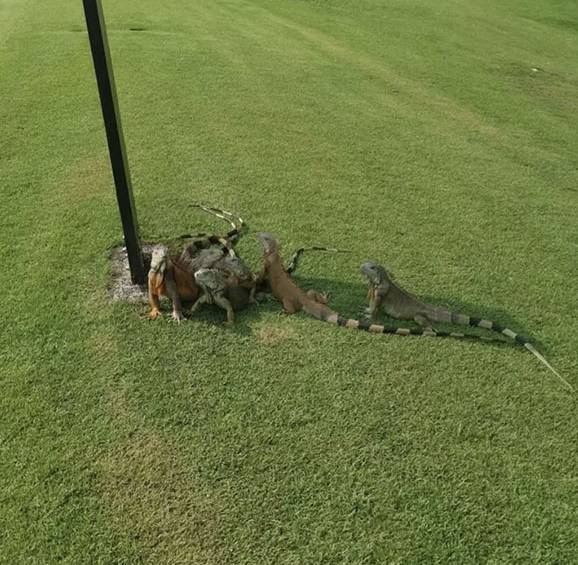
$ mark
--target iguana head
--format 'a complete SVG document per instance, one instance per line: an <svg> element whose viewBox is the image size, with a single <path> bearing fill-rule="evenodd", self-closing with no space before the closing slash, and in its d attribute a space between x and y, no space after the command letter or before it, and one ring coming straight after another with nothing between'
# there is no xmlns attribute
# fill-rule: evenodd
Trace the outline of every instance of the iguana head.
<svg viewBox="0 0 578 565"><path fill-rule="evenodd" d="M257 235L263 247L263 252L265 256L270 255L277 252L279 247L277 242L274 238L272 234L267 232L262 232Z"/></svg>
<svg viewBox="0 0 578 565"><path fill-rule="evenodd" d="M373 261L365 261L361 266L361 273L367 278L368 282L372 285L377 285L387 279L387 272L385 268L377 263Z"/></svg>
<svg viewBox="0 0 578 565"><path fill-rule="evenodd" d="M251 271L248 267L240 258L236 256L232 257L228 256L222 260L221 264L223 269L231 273L235 277L240 280L248 280L252 279L252 275Z"/></svg>
<svg viewBox="0 0 578 565"><path fill-rule="evenodd" d="M164 272L166 268L169 258L169 254L167 246L160 244L154 246L152 250L151 263L150 269L155 272L160 273Z"/></svg>

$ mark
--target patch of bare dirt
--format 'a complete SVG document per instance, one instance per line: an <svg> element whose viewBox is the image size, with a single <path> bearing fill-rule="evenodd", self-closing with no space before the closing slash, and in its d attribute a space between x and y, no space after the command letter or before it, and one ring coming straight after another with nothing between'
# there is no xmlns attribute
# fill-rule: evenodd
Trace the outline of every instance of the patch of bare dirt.
<svg viewBox="0 0 578 565"><path fill-rule="evenodd" d="M131 280L127 253L125 246L120 246L112 249L110 253L111 267L111 280L108 287L108 292L109 296L112 301L125 301L133 303L147 303L147 290L146 285L134 285ZM152 251L152 245L143 245L142 250L145 266L150 263L150 259Z"/></svg>

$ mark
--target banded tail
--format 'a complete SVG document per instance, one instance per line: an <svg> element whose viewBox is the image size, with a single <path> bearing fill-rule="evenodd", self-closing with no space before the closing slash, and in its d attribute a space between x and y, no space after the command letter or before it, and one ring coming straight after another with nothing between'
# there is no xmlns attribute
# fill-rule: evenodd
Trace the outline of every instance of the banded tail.
<svg viewBox="0 0 578 565"><path fill-rule="evenodd" d="M234 246L240 238L243 231L247 226L241 217L233 213L226 210L195 203L192 205L214 216L224 220L230 224L233 229L228 232L225 236L225 239L229 241L231 246Z"/></svg>
<svg viewBox="0 0 578 565"><path fill-rule="evenodd" d="M393 334L406 336L409 335L431 337L449 337L465 339L477 339L481 340L488 339L483 336L479 336L455 332L436 331L426 328L399 328L373 324L369 322L343 318L339 316L336 323L340 326L363 330L375 333ZM473 326L491 330L504 335L512 339L523 346L542 362L569 390L574 391L574 387L560 375L544 357L535 348L527 338L518 334L491 321L467 316L462 314L458 314L448 311L451 315L451 320L446 320L450 323ZM440 319L439 322L445 321ZM465 319L469 320L464 323Z"/></svg>
<svg viewBox="0 0 578 565"><path fill-rule="evenodd" d="M432 308L432 314L436 321L482 328L501 334L509 338L523 346L541 361L547 368L551 370L564 385L574 392L574 387L564 379L536 349L532 344L529 339L517 333L490 320L473 317L463 314L440 308Z"/></svg>
<svg viewBox="0 0 578 565"><path fill-rule="evenodd" d="M333 248L318 246L311 246L297 249L290 259L286 272L290 274L295 272L298 267L301 257L305 251L322 251L338 253L347 253L348 251L341 250Z"/></svg>
<svg viewBox="0 0 578 565"><path fill-rule="evenodd" d="M233 249L234 245L238 242L246 225L241 217L222 209L207 206L195 203L192 206L200 209L214 216L222 219L229 223L234 228L221 237L207 232L201 232L194 234L182 234L178 239L203 239L212 245L221 245L227 248L228 254L235 256Z"/></svg>
<svg viewBox="0 0 578 565"><path fill-rule="evenodd" d="M309 299L303 301L303 311L317 319L338 325L338 326L367 331L371 333L400 335L401 336L448 337L463 339L469 339L486 340L486 337L456 332L435 331L427 328L401 328L376 324L366 321L345 318L325 305ZM520 343L540 360L546 367L550 369L567 388L574 392L574 387L561 376L550 364L533 346L527 339L507 329L494 324L492 328L488 328L488 321L471 318L472 322L468 325L474 325L488 329L494 329ZM484 326L473 321L486 322Z"/></svg>

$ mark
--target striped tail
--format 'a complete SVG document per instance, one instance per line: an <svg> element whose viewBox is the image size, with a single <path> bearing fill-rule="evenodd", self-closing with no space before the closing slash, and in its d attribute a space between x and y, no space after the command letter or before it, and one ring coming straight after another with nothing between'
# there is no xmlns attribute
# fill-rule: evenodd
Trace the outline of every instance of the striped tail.
<svg viewBox="0 0 578 565"><path fill-rule="evenodd" d="M241 217L233 213L223 209L207 206L202 204L194 203L192 206L200 209L214 216L224 220L230 224L233 229L228 232L225 236L226 239L231 242L231 245L235 245L240 238L243 231L247 226Z"/></svg>
<svg viewBox="0 0 578 565"><path fill-rule="evenodd" d="M455 332L434 331L429 329L417 328L404 328L390 327L369 323L371 322L349 319L338 316L335 322L340 326L363 330L375 333L393 334L406 336L409 335L433 337L447 337L477 339L487 339L482 336L469 335ZM488 320L470 317L460 314L451 313L452 323L460 323L457 318L469 320L465 323L470 326L478 327L494 331L502 334L522 345L541 361L569 390L574 391L574 387L559 374L542 355L534 347L528 339L516 333L493 322Z"/></svg>
<svg viewBox="0 0 578 565"><path fill-rule="evenodd" d="M333 248L318 246L312 246L310 247L306 247L300 248L293 254L287 267L286 272L290 274L295 272L298 267L301 257L305 251L322 251L338 253L348 253L348 251Z"/></svg>

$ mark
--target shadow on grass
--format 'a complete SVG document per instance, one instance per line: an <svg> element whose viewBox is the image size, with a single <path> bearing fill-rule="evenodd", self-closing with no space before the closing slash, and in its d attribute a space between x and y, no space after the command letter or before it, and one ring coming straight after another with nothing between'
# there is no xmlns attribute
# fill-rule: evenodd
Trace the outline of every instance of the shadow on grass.
<svg viewBox="0 0 578 565"><path fill-rule="evenodd" d="M367 305L367 287L361 280L359 283L339 281L323 278L314 278L296 277L296 281L305 290L312 288L318 291L331 293L329 306L345 317L358 319ZM418 297L423 301L435 306L444 308L474 317L478 317L493 321L531 340L533 344L543 350L543 344L532 337L531 331L507 312L499 308L471 303L454 298L435 295L426 295ZM436 324L435 328L439 330L466 333L476 340L478 335L484 337L483 343L499 346L511 346L520 347L516 343L500 334L479 328L448 324ZM377 322L388 326L403 327L419 327L414 322L389 318L383 313L378 316Z"/></svg>
<svg viewBox="0 0 578 565"><path fill-rule="evenodd" d="M328 292L330 296L329 306L346 318L360 319L367 304L367 288L363 282L348 282L322 278L295 276L298 285L305 290L312 289L322 292ZM419 298L430 304L468 315L491 320L530 339L535 346L544 351L544 344L533 339L531 333L506 311L492 306L482 305L441 296L426 295ZM224 331L229 331L239 335L246 336L253 334L252 324L261 318L264 312L284 315L281 304L268 294L266 299L257 306L250 306L236 312L236 322L232 327L222 326ZM520 347L516 343L500 334L474 327L445 324L436 324L435 329L442 331L452 331L466 334L465 339L472 339L484 344L499 347ZM187 319L198 323L222 325L225 319L225 311L214 305L205 305L191 317L187 314L192 303L183 304ZM377 318L377 323L396 327L419 327L414 322L389 318L383 314Z"/></svg>

